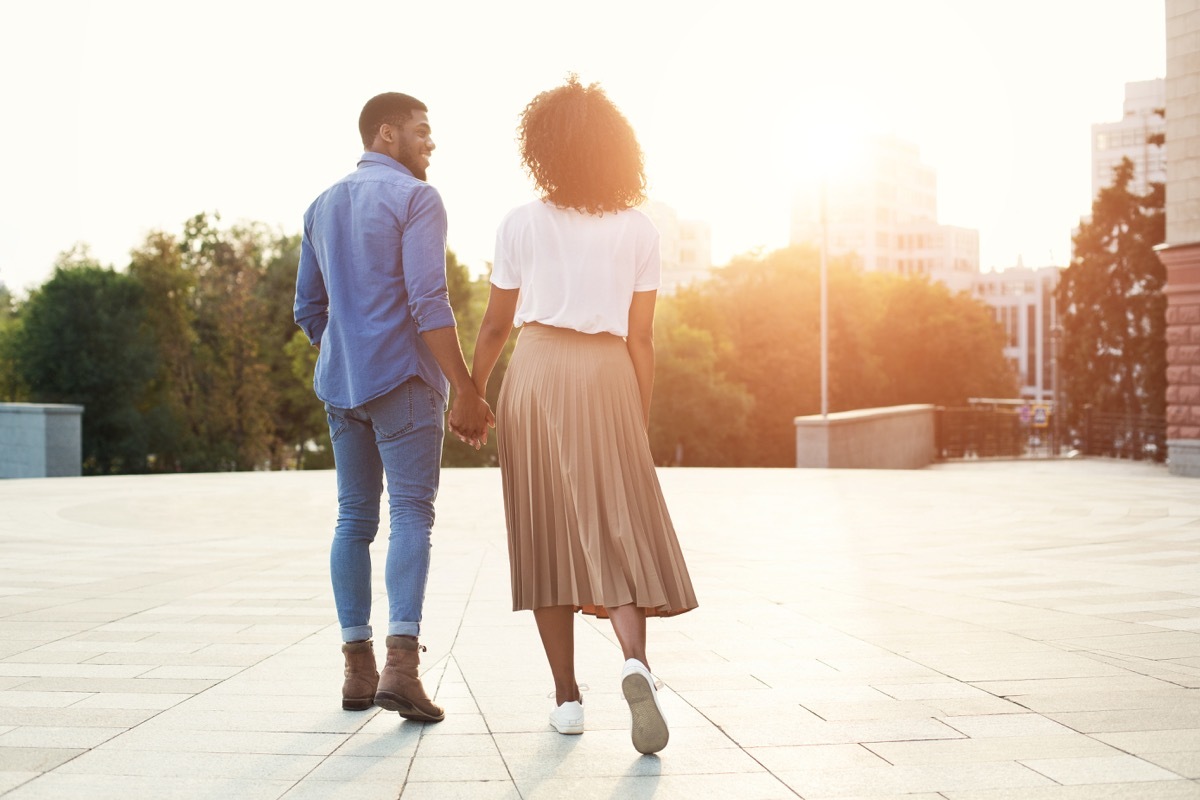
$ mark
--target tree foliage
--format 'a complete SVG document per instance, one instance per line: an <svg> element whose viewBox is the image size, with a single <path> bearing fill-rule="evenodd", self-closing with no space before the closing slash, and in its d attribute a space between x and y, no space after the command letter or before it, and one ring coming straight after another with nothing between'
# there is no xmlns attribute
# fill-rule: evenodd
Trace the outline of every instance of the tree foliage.
<svg viewBox="0 0 1200 800"><path fill-rule="evenodd" d="M1066 404L1066 419L1073 428L1079 425L1087 405L1100 412L1162 416L1165 412L1166 377L1164 267L1152 248L1165 240L1164 186L1155 183L1144 196L1130 190L1135 166L1126 158L1114 170L1114 183L1101 191L1093 203L1091 219L1083 223L1074 238L1074 255L1057 288L1057 301L1063 334L1059 359Z"/></svg>
<svg viewBox="0 0 1200 800"><path fill-rule="evenodd" d="M18 316L18 305L11 291L4 284L0 282L0 402L13 401L27 393L23 390L18 374L18 366L16 350L16 340L20 323Z"/></svg>
<svg viewBox="0 0 1200 800"><path fill-rule="evenodd" d="M19 308L14 322L0 315L0 389L15 398L84 404L85 469L89 471L196 471L323 466L331 464L324 416L311 390L311 356L292 344L297 331L291 313L300 237L273 233L256 223L222 228L216 215L199 214L186 222L181 235L153 231L133 253L126 274L98 266L81 250L64 255L52 279ZM13 380L8 380L4 367L6 354L11 354Z"/></svg>
<svg viewBox="0 0 1200 800"><path fill-rule="evenodd" d="M86 404L84 437L89 471L192 471L333 466L326 416L311 387L317 353L291 319L300 239L251 224L222 227L215 215L197 214L178 233L154 232L133 252L126 274L99 266L79 252L65 256L53 279L18 307L0 293L0 389L15 397ZM656 463L696 466L789 466L794 463L794 416L820 412L819 271L815 250L792 248L737 258L710 280L660 298L656 320L656 384L649 437ZM837 261L829 267L830 411L906 403L963 404L970 395L1012 396L1016 381L1002 355L1003 334L981 303L926 281L863 272ZM468 364L491 289L488 275L475 277L448 251L446 282ZM446 466L495 465L495 436L478 452L448 434L442 458ZM487 398L494 409L515 342L515 333L499 357Z"/></svg>
<svg viewBox="0 0 1200 800"><path fill-rule="evenodd" d="M138 405L144 386L156 368L153 338L144 326L145 312L143 288L131 277L98 265L85 250L75 250L61 257L50 280L32 294L22 309L22 321L14 346L20 381L31 389L30 399L37 402L82 404L85 408L82 422L83 469L87 475L145 471L147 464L147 434Z"/></svg>
<svg viewBox="0 0 1200 800"><path fill-rule="evenodd" d="M655 389L649 434L652 452L658 464L701 466L728 464L729 455L739 452L741 440L746 436L754 400L745 387L730 380L719 367L722 352L729 344L718 342L711 331L697 329L680 322L678 306L668 299L660 305L655 321Z"/></svg>
<svg viewBox="0 0 1200 800"><path fill-rule="evenodd" d="M984 305L965 295L952 295L945 287L924 280L858 271L845 261L834 261L828 269L829 355L829 411L913 403L961 405L971 396L1014 396L1015 380L1003 356L1003 334ZM710 280L668 299L684 325L711 335L717 355L713 371L753 397L753 413L747 418L745 433L725 445L721 465L789 466L794 464L794 416L820 413L820 293L818 253L810 248L789 248L758 256L740 257Z"/></svg>

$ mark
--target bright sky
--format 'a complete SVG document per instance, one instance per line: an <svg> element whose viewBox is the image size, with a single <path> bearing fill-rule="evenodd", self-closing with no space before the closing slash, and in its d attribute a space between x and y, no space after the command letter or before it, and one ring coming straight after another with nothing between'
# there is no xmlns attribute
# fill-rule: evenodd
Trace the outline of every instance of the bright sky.
<svg viewBox="0 0 1200 800"><path fill-rule="evenodd" d="M0 78L6 121L0 131L0 281L21 292L44 282L58 253L83 241L102 262L124 268L130 251L154 228L177 232L194 213L217 210L225 223L251 219L297 233L304 209L324 187L353 169L360 151L356 116L369 96L399 90L426 101L438 146L428 173L449 207L451 248L477 273L490 258L495 227L508 208L533 197L514 148L516 118L528 100L575 70L585 82L599 81L635 125L645 149L651 196L675 207L681 216L711 222L715 263L756 247L785 246L798 148L813 129L833 124L907 137L938 172L940 222L980 229L983 268L1060 263L1069 259L1070 229L1090 207L1090 124L1121 118L1124 83L1165 75L1163 0L869 0L837 2L826 0L608 0L603 3L533 0L406 3L211 0L205 3L30 0L0 4Z"/></svg>

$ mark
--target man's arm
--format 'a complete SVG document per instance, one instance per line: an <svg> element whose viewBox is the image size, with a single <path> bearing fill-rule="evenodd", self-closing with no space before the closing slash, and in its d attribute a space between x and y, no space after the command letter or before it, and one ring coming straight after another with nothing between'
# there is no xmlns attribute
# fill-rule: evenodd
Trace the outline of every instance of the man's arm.
<svg viewBox="0 0 1200 800"><path fill-rule="evenodd" d="M301 250L297 274L294 310L294 319L304 332L311 343L319 348L328 320L328 295L310 237L310 220L306 218L302 235Z"/></svg>
<svg viewBox="0 0 1200 800"><path fill-rule="evenodd" d="M430 349L442 370L450 382L454 393L454 399L449 420L451 428L461 441L473 445L477 449L487 442L488 426L494 427L495 419L489 406L476 390L467 368L455 327L447 327L421 332L422 339Z"/></svg>

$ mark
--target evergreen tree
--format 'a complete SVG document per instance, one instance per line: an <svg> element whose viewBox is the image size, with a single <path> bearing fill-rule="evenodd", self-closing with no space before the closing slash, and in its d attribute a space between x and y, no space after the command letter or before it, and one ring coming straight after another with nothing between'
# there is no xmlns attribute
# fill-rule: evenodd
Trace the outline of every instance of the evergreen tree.
<svg viewBox="0 0 1200 800"><path fill-rule="evenodd" d="M1079 428L1087 405L1095 411L1126 415L1164 415L1166 382L1164 268L1153 248L1165 240L1164 186L1155 183L1145 195L1136 194L1130 188L1135 166L1126 158L1114 170L1114 184L1101 190L1093 204L1091 219L1082 224L1074 239L1075 254L1057 289L1057 301L1063 334L1059 360L1065 398L1065 418L1070 427Z"/></svg>

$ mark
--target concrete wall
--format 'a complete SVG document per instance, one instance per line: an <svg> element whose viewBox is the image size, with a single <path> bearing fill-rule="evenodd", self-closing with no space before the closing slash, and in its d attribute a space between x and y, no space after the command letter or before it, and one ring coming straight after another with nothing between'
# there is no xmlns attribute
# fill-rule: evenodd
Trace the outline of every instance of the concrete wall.
<svg viewBox="0 0 1200 800"><path fill-rule="evenodd" d="M930 465L935 459L935 407L931 405L905 405L828 414L827 421L818 415L795 418L797 467L832 468L917 469Z"/></svg>
<svg viewBox="0 0 1200 800"><path fill-rule="evenodd" d="M13 403L0 403L0 478L66 477L81 475L82 446L81 439L83 406L67 405Z"/></svg>

